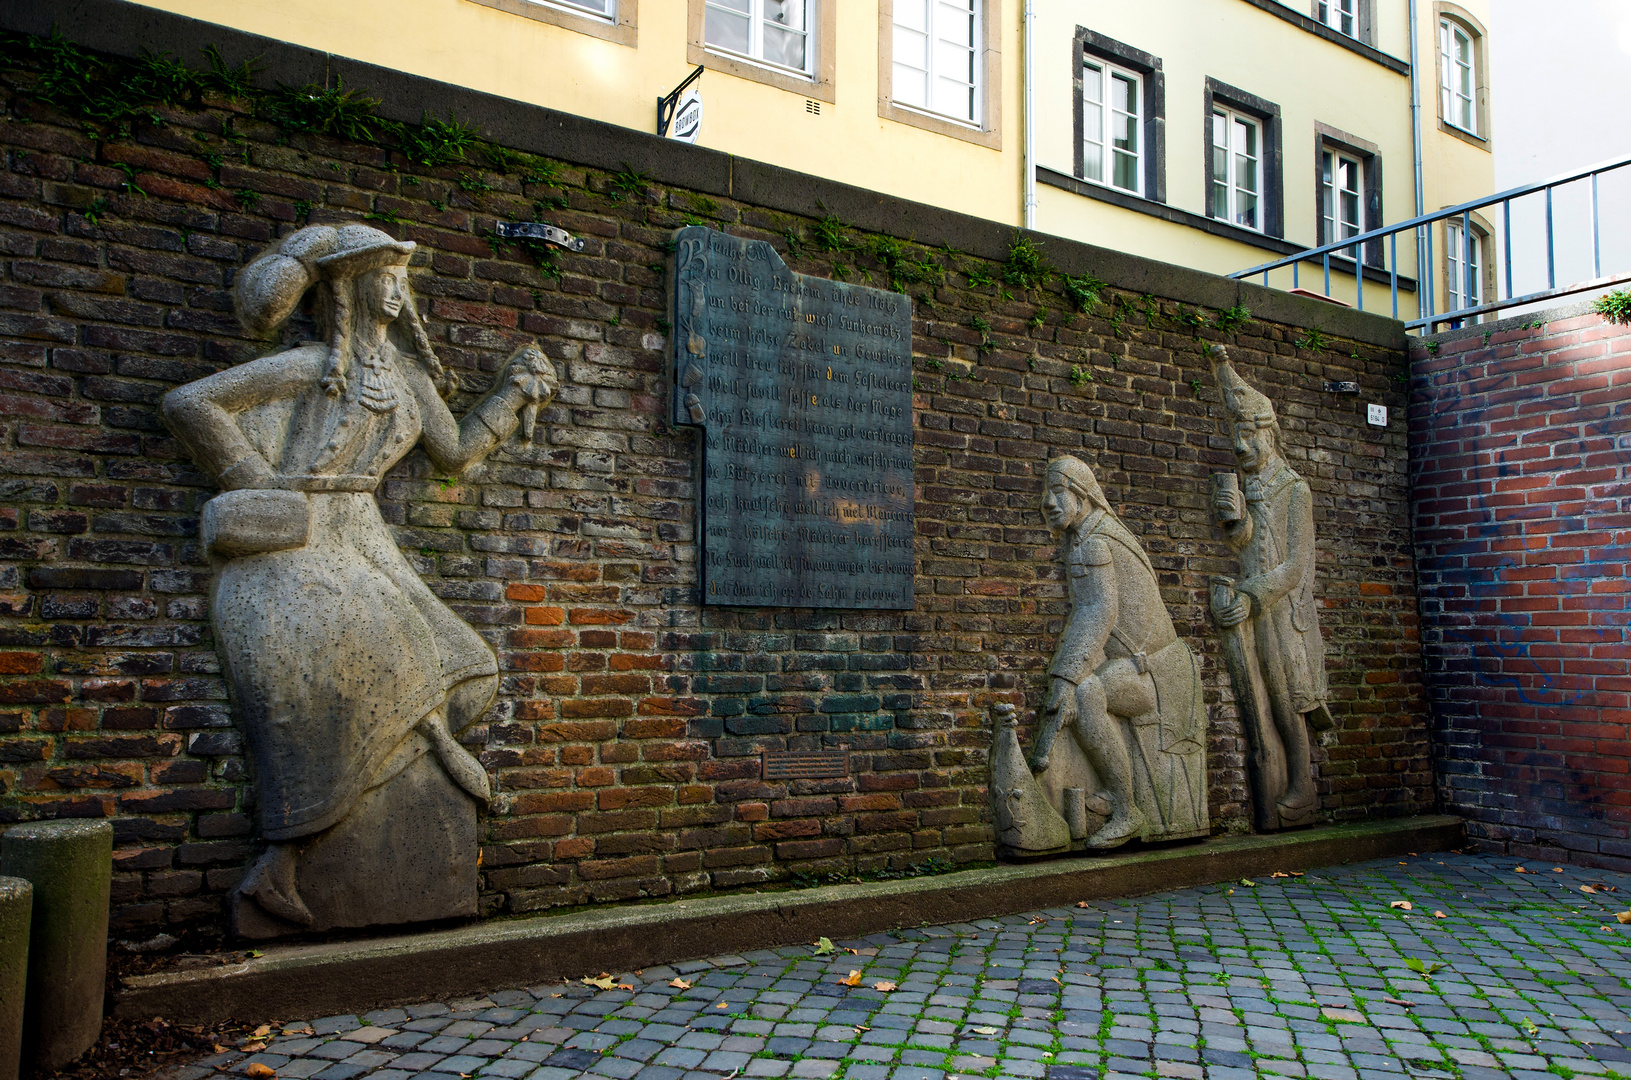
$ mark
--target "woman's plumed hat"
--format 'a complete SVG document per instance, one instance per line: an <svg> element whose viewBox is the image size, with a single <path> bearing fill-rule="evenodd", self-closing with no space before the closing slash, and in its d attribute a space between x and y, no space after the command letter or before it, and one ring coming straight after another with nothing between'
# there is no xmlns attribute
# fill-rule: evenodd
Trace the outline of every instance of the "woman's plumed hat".
<svg viewBox="0 0 1631 1080"><path fill-rule="evenodd" d="M263 334L287 320L307 290L323 276L338 280L390 265L405 265L417 246L412 242L399 242L377 229L357 223L336 227L324 225L309 226L290 234L260 255L240 274L234 296L240 320L254 334Z"/></svg>

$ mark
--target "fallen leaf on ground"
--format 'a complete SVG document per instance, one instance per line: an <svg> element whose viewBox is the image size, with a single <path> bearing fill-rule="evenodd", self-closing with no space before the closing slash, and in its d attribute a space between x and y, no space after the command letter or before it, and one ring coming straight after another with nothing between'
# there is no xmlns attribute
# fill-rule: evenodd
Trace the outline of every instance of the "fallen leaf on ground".
<svg viewBox="0 0 1631 1080"><path fill-rule="evenodd" d="M281 1033L286 1036L295 1035L311 1035L315 1033L310 1026L300 1026L298 1027L284 1027Z"/></svg>
<svg viewBox="0 0 1631 1080"><path fill-rule="evenodd" d="M1631 910L1616 913L1616 919L1621 924L1631 923Z"/></svg>
<svg viewBox="0 0 1631 1080"><path fill-rule="evenodd" d="M823 936L818 938L813 947L814 955L831 955L837 950L830 938Z"/></svg>
<svg viewBox="0 0 1631 1080"><path fill-rule="evenodd" d="M1597 889L1589 885L1580 885L1579 889L1582 893L1591 894L1596 894Z"/></svg>
<svg viewBox="0 0 1631 1080"><path fill-rule="evenodd" d="M1247 887L1254 887L1255 883L1253 880L1245 878L1240 879L1240 884Z"/></svg>
<svg viewBox="0 0 1631 1080"><path fill-rule="evenodd" d="M1275 879L1286 878L1290 876L1288 873L1278 871L1271 873L1270 877Z"/></svg>
<svg viewBox="0 0 1631 1080"><path fill-rule="evenodd" d="M264 1038L270 1034L272 1029L270 1024L262 1024L251 1033L251 1037L257 1039Z"/></svg>
<svg viewBox="0 0 1631 1080"><path fill-rule="evenodd" d="M839 984L854 987L861 986L861 971L858 969L852 969L847 977L837 980Z"/></svg>
<svg viewBox="0 0 1631 1080"><path fill-rule="evenodd" d="M277 1074L274 1069L260 1062L255 1062L246 1067L246 1076L254 1078L266 1078L273 1077Z"/></svg>
<svg viewBox="0 0 1631 1080"><path fill-rule="evenodd" d="M1514 873L1528 873L1525 867L1519 866L1514 869Z"/></svg>
<svg viewBox="0 0 1631 1080"><path fill-rule="evenodd" d="M1441 910L1435 910L1432 917L1440 919L1447 918L1446 914Z"/></svg>
<svg viewBox="0 0 1631 1080"><path fill-rule="evenodd" d="M1430 976L1445 966L1443 962L1434 961L1430 962L1425 962L1415 957L1410 957L1405 960L1406 967L1425 976Z"/></svg>
<svg viewBox="0 0 1631 1080"><path fill-rule="evenodd" d="M228 1048L220 1044L214 1044L214 1052L218 1054L228 1052Z"/></svg>
<svg viewBox="0 0 1631 1080"><path fill-rule="evenodd" d="M1231 888L1226 891L1226 896L1233 895L1235 889Z"/></svg>
<svg viewBox="0 0 1631 1080"><path fill-rule="evenodd" d="M585 977L580 980L582 984L595 987L606 990L614 989L616 985L615 979L607 973L603 973L597 978Z"/></svg>
<svg viewBox="0 0 1631 1080"><path fill-rule="evenodd" d="M1088 902L1084 901L1079 901L1074 905L1078 908L1082 908L1084 909L1090 906Z"/></svg>
<svg viewBox="0 0 1631 1080"><path fill-rule="evenodd" d="M1539 1027L1533 1023L1529 1018L1525 1017L1522 1022L1522 1027L1526 1035L1533 1036L1539 1033Z"/></svg>
<svg viewBox="0 0 1631 1080"><path fill-rule="evenodd" d="M1564 872L1562 867L1554 867L1552 872L1559 873Z"/></svg>
<svg viewBox="0 0 1631 1080"><path fill-rule="evenodd" d="M619 983L616 988L620 990L633 991L637 988L633 984L625 983Z"/></svg>
<svg viewBox="0 0 1631 1080"><path fill-rule="evenodd" d="M895 990L898 986L895 982L887 980L882 980L873 984L874 989L880 991L887 992Z"/></svg>
<svg viewBox="0 0 1631 1080"><path fill-rule="evenodd" d="M848 948L844 951L854 955L867 956L877 956L879 950L875 947L869 947L860 949Z"/></svg>
<svg viewBox="0 0 1631 1080"><path fill-rule="evenodd" d="M1407 911L1413 910L1413 906L1410 901L1402 900L1396 900L1389 903L1390 908L1395 909L1401 909Z"/></svg>
<svg viewBox="0 0 1631 1080"><path fill-rule="evenodd" d="M1383 1000L1387 1003L1406 1008L1412 1008L1416 1006L1416 1002L1396 998L1389 996L1385 996Z"/></svg>
<svg viewBox="0 0 1631 1080"><path fill-rule="evenodd" d="M728 1008L728 1002L722 1001L716 1004L715 1008L722 1010Z"/></svg>
<svg viewBox="0 0 1631 1080"><path fill-rule="evenodd" d="M869 1026L863 1025L854 1025L854 1029L859 1033L863 1033L872 1030Z"/></svg>
<svg viewBox="0 0 1631 1080"><path fill-rule="evenodd" d="M256 1053L265 1049L268 1043L258 1040L241 1043L238 1048L241 1052L248 1053Z"/></svg>
<svg viewBox="0 0 1631 1080"><path fill-rule="evenodd" d="M681 989L690 989L694 984L677 976L667 984L670 986Z"/></svg>
<svg viewBox="0 0 1631 1080"><path fill-rule="evenodd" d="M967 1029L975 1034L987 1035L993 1035L998 1034L999 1029L988 1026L977 1026Z"/></svg>
<svg viewBox="0 0 1631 1080"><path fill-rule="evenodd" d="M1599 930L1606 931L1612 931L1613 928L1607 925L1601 925Z"/></svg>

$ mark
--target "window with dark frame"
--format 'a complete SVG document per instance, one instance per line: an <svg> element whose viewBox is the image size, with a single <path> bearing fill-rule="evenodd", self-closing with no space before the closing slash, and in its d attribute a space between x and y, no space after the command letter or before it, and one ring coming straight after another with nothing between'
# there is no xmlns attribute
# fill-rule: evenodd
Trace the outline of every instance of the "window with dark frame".
<svg viewBox="0 0 1631 1080"><path fill-rule="evenodd" d="M1316 121L1315 158L1315 188L1317 196L1316 244L1321 246L1348 238L1378 227L1382 222L1382 163L1378 145ZM1366 265L1376 267L1384 266L1383 244L1379 239L1366 243L1362 256ZM1351 250L1333 255L1333 259L1351 257Z"/></svg>
<svg viewBox="0 0 1631 1080"><path fill-rule="evenodd" d="M1204 94L1205 122L1206 213L1208 217L1270 236L1284 239L1283 189L1280 106L1209 77Z"/></svg>
<svg viewBox="0 0 1631 1080"><path fill-rule="evenodd" d="M1159 58L1080 26L1076 29L1075 72L1075 177L1092 185L1157 202L1165 202L1164 126L1165 122L1164 74Z"/></svg>

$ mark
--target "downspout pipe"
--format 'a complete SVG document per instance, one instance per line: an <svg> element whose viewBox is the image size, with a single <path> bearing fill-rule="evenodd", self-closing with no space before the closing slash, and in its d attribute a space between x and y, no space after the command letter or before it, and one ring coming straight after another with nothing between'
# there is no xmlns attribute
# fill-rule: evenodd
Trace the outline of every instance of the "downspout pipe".
<svg viewBox="0 0 1631 1080"><path fill-rule="evenodd" d="M1408 9L1409 26L1410 84L1413 149L1414 205L1415 217L1422 217L1425 213L1424 172L1422 138L1419 45L1418 0L1409 0ZM1420 315L1433 314L1434 303L1430 245L1424 249L1425 230L1419 226L1416 231L1416 270L1418 279L1425 287L1425 293L1418 291L1418 303L1426 308Z"/></svg>
<svg viewBox="0 0 1631 1080"><path fill-rule="evenodd" d="M1028 230L1035 230L1036 224L1035 136L1033 30L1035 17L1034 0L1025 0L1023 16L1022 46L1023 58L1023 121L1024 125L1023 144L1023 227Z"/></svg>

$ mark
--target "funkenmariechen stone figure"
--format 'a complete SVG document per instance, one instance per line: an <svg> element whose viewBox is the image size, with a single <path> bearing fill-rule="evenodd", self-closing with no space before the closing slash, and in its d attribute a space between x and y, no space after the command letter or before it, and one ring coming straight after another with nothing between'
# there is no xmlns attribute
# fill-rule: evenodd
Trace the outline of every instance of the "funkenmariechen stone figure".
<svg viewBox="0 0 1631 1080"><path fill-rule="evenodd" d="M1329 710L1323 645L1313 591L1315 572L1315 537L1312 494L1308 483L1284 460L1279 445L1280 431L1271 401L1237 375L1221 345L1208 351L1231 426L1233 447L1243 482L1233 472L1213 475L1212 507L1229 545L1240 557L1242 578L1214 577L1211 590L1211 615L1219 629L1241 719L1250 742L1255 818L1258 829L1273 830L1312 822L1320 806L1312 775L1310 728L1320 732L1335 726Z"/></svg>
<svg viewBox="0 0 1631 1080"><path fill-rule="evenodd" d="M1017 735L998 730L993 755L993 789L998 798L999 840L1013 849L1031 851L1058 849L1063 841L1093 849L1111 849L1134 839L1172 839L1208 833L1204 754L1204 713L1198 663L1185 642L1177 636L1146 552L1111 509L1091 469L1076 457L1060 456L1049 464L1042 506L1047 525L1062 538L1059 549L1066 573L1069 613L1048 673L1050 686L1035 747L1028 763L1019 762Z"/></svg>
<svg viewBox="0 0 1631 1080"><path fill-rule="evenodd" d="M475 915L477 897L477 810L491 795L486 771L455 737L483 714L497 692L497 659L488 644L434 595L404 558L380 514L374 493L386 472L420 442L440 472L456 475L491 452L552 397L558 384L552 365L531 345L513 355L490 392L459 422L443 400L456 384L434 355L410 293L406 267L415 245L356 224L306 227L291 234L243 270L236 297L240 319L260 333L283 323L309 290L324 340L281 351L176 388L163 401L164 420L223 489L205 505L200 530L216 567L209 614L235 712L255 764L262 852L231 897L235 932L249 937Z"/></svg>

